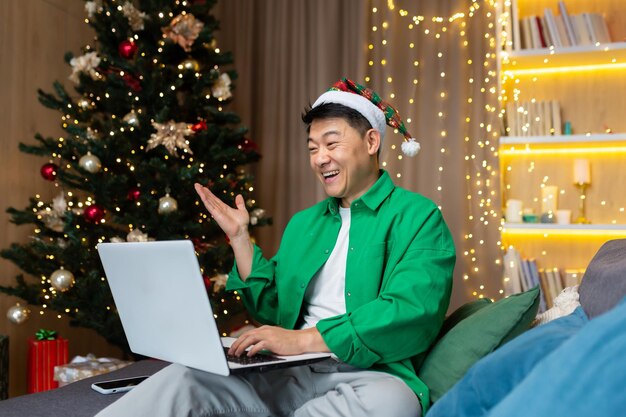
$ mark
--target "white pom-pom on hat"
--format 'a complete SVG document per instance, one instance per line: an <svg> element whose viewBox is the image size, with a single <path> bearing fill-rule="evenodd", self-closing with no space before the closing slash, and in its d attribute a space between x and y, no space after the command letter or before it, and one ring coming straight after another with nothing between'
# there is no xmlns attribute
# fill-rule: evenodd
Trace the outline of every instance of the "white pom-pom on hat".
<svg viewBox="0 0 626 417"><path fill-rule="evenodd" d="M403 153L408 156L411 157L415 156L420 151L421 147L419 143L414 139L416 138L410 138L402 143L401 148Z"/></svg>

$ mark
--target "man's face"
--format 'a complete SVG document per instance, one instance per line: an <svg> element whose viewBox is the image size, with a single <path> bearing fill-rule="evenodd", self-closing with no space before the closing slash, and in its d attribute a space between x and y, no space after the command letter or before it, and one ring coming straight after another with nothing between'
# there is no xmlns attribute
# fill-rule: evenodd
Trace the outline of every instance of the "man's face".
<svg viewBox="0 0 626 417"><path fill-rule="evenodd" d="M378 179L378 168L377 153L380 142L379 133L372 128L363 137L342 118L316 119L310 124L308 143L311 168L322 184L327 195L341 199L341 207L349 207L352 202L364 194Z"/></svg>

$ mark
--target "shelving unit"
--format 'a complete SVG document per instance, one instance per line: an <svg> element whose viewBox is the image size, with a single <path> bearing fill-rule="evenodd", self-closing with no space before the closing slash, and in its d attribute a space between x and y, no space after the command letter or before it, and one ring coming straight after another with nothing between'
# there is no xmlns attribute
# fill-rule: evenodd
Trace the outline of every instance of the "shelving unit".
<svg viewBox="0 0 626 417"><path fill-rule="evenodd" d="M523 257L536 259L543 268L584 269L600 246L607 240L626 237L626 168L626 79L623 75L626 68L626 3L616 0L599 0L595 2L580 0L565 0L569 14L592 12L603 14L614 42L605 44L509 51L502 51L500 58L500 83L503 108L507 101L525 102L557 100L560 104L562 122L571 122L574 134L554 136L501 136L499 147L502 199L503 206L509 198L521 200L525 208L534 210L537 215L541 215L541 188L552 184L558 187L558 208L572 210L572 221L579 213L580 191L574 186L573 161L578 158L588 159L591 170L591 183L586 192L586 216L592 224L566 224L502 223L502 243L504 247L515 246ZM558 15L558 0L516 0L519 18L534 15L542 16L547 7Z"/></svg>

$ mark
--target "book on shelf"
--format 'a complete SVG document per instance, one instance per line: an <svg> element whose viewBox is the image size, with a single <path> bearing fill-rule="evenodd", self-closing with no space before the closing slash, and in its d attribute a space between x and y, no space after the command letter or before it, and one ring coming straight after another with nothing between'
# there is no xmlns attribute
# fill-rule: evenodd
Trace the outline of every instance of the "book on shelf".
<svg viewBox="0 0 626 417"><path fill-rule="evenodd" d="M550 131L553 136L558 136L562 135L562 128L561 111L559 102L555 100L551 100L550 103L551 107L551 111L550 111L552 123L551 122Z"/></svg>
<svg viewBox="0 0 626 417"><path fill-rule="evenodd" d="M603 16L597 13L587 13L588 18L590 21L590 26L598 43L611 43L611 38L606 21Z"/></svg>
<svg viewBox="0 0 626 417"><path fill-rule="evenodd" d="M504 274L503 278L504 290L504 295L507 296L518 293L522 291L521 280L521 266L519 262L519 254L515 248L509 246L503 258L504 264Z"/></svg>
<svg viewBox="0 0 626 417"><path fill-rule="evenodd" d="M552 45L551 40L548 35L548 33L546 29L545 23L542 17L536 16L535 18L537 30L538 30L541 48L546 48L551 45Z"/></svg>
<svg viewBox="0 0 626 417"><path fill-rule="evenodd" d="M543 112L542 123L542 131L549 135L554 134L554 130L553 126L554 120L552 113L552 101L542 101L542 108Z"/></svg>
<svg viewBox="0 0 626 417"><path fill-rule="evenodd" d="M526 18L529 22L528 25L530 29L530 49L537 49L544 48L547 46L541 30L541 22L538 17L533 15Z"/></svg>
<svg viewBox="0 0 626 417"><path fill-rule="evenodd" d="M527 291L533 288L530 268L529 261L520 257L519 261L522 267L521 270L521 281L522 291Z"/></svg>
<svg viewBox="0 0 626 417"><path fill-rule="evenodd" d="M540 111L540 102L536 101L531 101L528 105L528 118L529 130L530 136L538 136L541 134L540 129L541 112Z"/></svg>
<svg viewBox="0 0 626 417"><path fill-rule="evenodd" d="M517 0L510 0L506 6L505 4L506 20L504 26L508 35L508 39L505 40L505 50L509 52L512 51L517 51L522 49L522 43L520 25L521 24L517 4Z"/></svg>
<svg viewBox="0 0 626 417"><path fill-rule="evenodd" d="M547 8L544 11L544 15L543 19L544 25L547 30L548 36L550 40L549 44L550 44L556 47L561 47L563 46L557 26L555 17L551 9Z"/></svg>
<svg viewBox="0 0 626 417"><path fill-rule="evenodd" d="M575 33L576 32L578 41L577 45L591 45L595 43L592 39L592 35L589 31L589 29L582 14L570 16Z"/></svg>
<svg viewBox="0 0 626 417"><path fill-rule="evenodd" d="M565 269L563 276L563 285L565 288L580 285L584 275L584 270L574 269Z"/></svg>
<svg viewBox="0 0 626 417"><path fill-rule="evenodd" d="M523 18L521 22L522 41L521 45L522 49L533 49L533 43L530 24L530 18Z"/></svg>
<svg viewBox="0 0 626 417"><path fill-rule="evenodd" d="M512 20L513 50L520 50L522 47L522 43L520 25L519 12L517 6L517 0L511 0L510 15Z"/></svg>
<svg viewBox="0 0 626 417"><path fill-rule="evenodd" d="M567 29L566 29L563 16L559 15L555 15L554 17L561 44L562 47L568 47L572 46L572 44L567 33Z"/></svg>
<svg viewBox="0 0 626 417"><path fill-rule="evenodd" d="M557 268L548 268L548 276L551 281L552 289L553 293L552 295L553 299L557 297L561 292L564 288L562 282L560 270Z"/></svg>
<svg viewBox="0 0 626 417"><path fill-rule="evenodd" d="M540 268L539 271L541 287L545 295L546 305L548 309L554 307L554 300L560 291L557 289L554 271L552 268Z"/></svg>
<svg viewBox="0 0 626 417"><path fill-rule="evenodd" d="M569 44L573 46L578 44L578 40L575 32L566 6L564 1L559 1L558 5L560 14L562 17L566 31L568 36Z"/></svg>
<svg viewBox="0 0 626 417"><path fill-rule="evenodd" d="M540 289L540 296L539 313L547 311L547 306L545 292L542 287L541 284L539 272L536 260L534 259L527 260L529 267L531 278L533 288L539 285Z"/></svg>

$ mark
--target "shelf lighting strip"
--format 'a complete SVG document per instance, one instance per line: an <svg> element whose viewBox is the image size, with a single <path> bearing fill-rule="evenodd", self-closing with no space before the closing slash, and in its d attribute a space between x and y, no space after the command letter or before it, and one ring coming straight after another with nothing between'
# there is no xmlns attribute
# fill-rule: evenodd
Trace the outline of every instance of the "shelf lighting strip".
<svg viewBox="0 0 626 417"><path fill-rule="evenodd" d="M551 237L562 237L562 236L570 238L575 237L592 237L590 236L611 238L616 237L626 237L626 229L558 229L547 226L545 228L521 229L511 228L513 229L502 228L502 235L524 237L533 237L542 236L546 238Z"/></svg>
<svg viewBox="0 0 626 417"><path fill-rule="evenodd" d="M512 155L542 155L565 154L605 154L626 153L626 145L624 146L611 146L585 147L551 148L534 148L528 147L520 148L522 147L503 148L499 151L501 156Z"/></svg>
<svg viewBox="0 0 626 417"><path fill-rule="evenodd" d="M552 73L575 72L592 71L614 69L621 69L626 68L626 63L608 63L604 64L582 65L556 67L540 68L522 69L508 68L504 71L505 75L528 75Z"/></svg>

